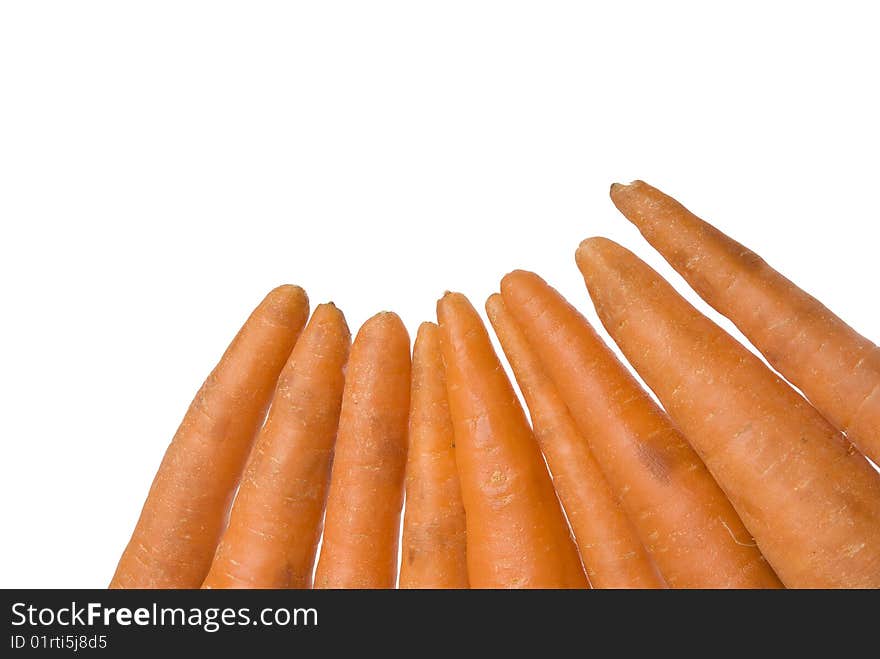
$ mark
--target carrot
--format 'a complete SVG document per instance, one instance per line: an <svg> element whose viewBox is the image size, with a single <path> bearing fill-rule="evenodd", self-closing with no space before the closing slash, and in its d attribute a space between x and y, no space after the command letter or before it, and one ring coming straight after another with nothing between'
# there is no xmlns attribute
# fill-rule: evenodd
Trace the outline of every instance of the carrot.
<svg viewBox="0 0 880 659"><path fill-rule="evenodd" d="M513 370L530 412L536 438L548 462L555 487L572 528L589 581L594 588L663 588L665 583L607 482L554 385L519 327L511 316L498 293L486 300L487 313Z"/></svg>
<svg viewBox="0 0 880 659"><path fill-rule="evenodd" d="M491 344L487 331L475 310L462 294L448 293L438 303L437 312L440 326L442 351L447 377L447 391L456 440L456 457L466 515L468 573L473 588L581 588L587 586L586 578L542 456L523 410Z"/></svg>
<svg viewBox="0 0 880 659"><path fill-rule="evenodd" d="M777 588L782 586L759 552L734 509L705 466L673 424L612 353L581 314L536 274L517 270L502 279L502 299L546 369L613 490L669 585L678 588Z"/></svg>
<svg viewBox="0 0 880 659"><path fill-rule="evenodd" d="M465 516L455 459L455 439L446 396L446 382L441 353L438 327L432 323L423 323L419 328L413 350L411 397L406 475L406 503L403 526L400 588L468 588L465 538Z"/></svg>
<svg viewBox="0 0 880 659"><path fill-rule="evenodd" d="M254 438L264 419L277 379L308 317L308 299L301 287L281 286L268 294L241 329L194 399L164 456L131 539L121 558L111 583L110 588L198 588L207 574L231 499Z"/></svg>
<svg viewBox="0 0 880 659"><path fill-rule="evenodd" d="M400 319L394 313L386 312L372 317L360 329L352 347L343 397L335 455L327 504L323 543L315 578L316 588L393 588L396 580L398 541L403 496L411 370L409 337Z"/></svg>
<svg viewBox="0 0 880 659"><path fill-rule="evenodd" d="M230 515L229 523L220 541L215 558L202 587L208 588L307 588L311 586L315 554L321 530L344 382L344 371L351 339L343 314L332 303L318 306L296 344L280 377L267 420L256 441Z"/></svg>
<svg viewBox="0 0 880 659"><path fill-rule="evenodd" d="M652 269L624 248L606 239L596 238L583 242L577 253L577 261L603 324L693 444L731 500L766 557L787 587L880 587L880 476L810 404L764 365L762 361L688 303Z"/></svg>
<svg viewBox="0 0 880 659"><path fill-rule="evenodd" d="M643 182L637 181L629 185L612 185L611 196L615 204L644 236L710 305L733 321L776 369L801 390L814 405L865 454L880 464L880 349L849 326L818 301L772 268L757 255L693 214L675 200Z"/></svg>

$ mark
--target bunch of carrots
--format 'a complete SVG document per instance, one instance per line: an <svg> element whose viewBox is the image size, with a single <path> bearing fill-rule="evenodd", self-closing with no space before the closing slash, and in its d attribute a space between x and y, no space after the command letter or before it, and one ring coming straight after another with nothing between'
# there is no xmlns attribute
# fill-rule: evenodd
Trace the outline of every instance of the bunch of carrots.
<svg viewBox="0 0 880 659"><path fill-rule="evenodd" d="M776 371L697 310L636 255L606 238L587 239L577 249L576 260L601 322L663 407L659 406L572 305L536 274L519 270L506 275L485 308L528 407L527 416L475 309L462 294L448 292L437 304L437 323L421 324L413 347L399 317L381 312L363 325L352 343L343 313L331 303L318 306L310 316L306 292L292 285L274 289L253 312L195 398L163 459L111 588L634 588L880 588L880 475L867 458L880 462L880 349L757 256L658 190L640 181L611 187L612 202L707 303L734 322Z"/></svg>

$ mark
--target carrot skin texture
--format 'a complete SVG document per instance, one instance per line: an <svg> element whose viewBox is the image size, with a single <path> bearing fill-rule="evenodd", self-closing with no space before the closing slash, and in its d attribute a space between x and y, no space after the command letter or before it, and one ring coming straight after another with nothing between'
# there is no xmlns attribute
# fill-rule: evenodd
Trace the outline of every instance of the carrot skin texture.
<svg viewBox="0 0 880 659"><path fill-rule="evenodd" d="M448 399L456 440L456 459L466 514L468 574L471 588L585 588L588 584L544 461L522 408L494 350L485 327L469 301L462 294L448 293L438 303L437 311L440 328L442 353L446 370Z"/></svg>
<svg viewBox="0 0 880 659"><path fill-rule="evenodd" d="M533 272L516 271L505 276L501 283L502 299L557 388L582 436L586 439L605 476L671 588L778 588L782 585L763 558L728 499L683 436L595 332L586 319L554 289Z"/></svg>
<svg viewBox="0 0 880 659"><path fill-rule="evenodd" d="M433 588L468 588L466 552L465 516L455 459L455 438L446 395L446 381L440 346L439 329L434 323L423 323L419 328L413 350L411 395L406 473L406 504L403 527L401 564L399 586L404 589Z"/></svg>
<svg viewBox="0 0 880 659"><path fill-rule="evenodd" d="M731 500L771 565L787 586L803 588L880 587L880 474L803 398L744 347L687 302L653 270L626 249L606 239L594 238L583 242L577 253L577 261L603 324L694 445Z"/></svg>
<svg viewBox="0 0 880 659"><path fill-rule="evenodd" d="M245 323L195 397L163 458L132 536L121 558L111 583L110 588L198 588L207 574L223 526L230 502L255 436L262 423L279 375L308 317L309 299L300 287L282 286L270 292Z"/></svg>
<svg viewBox="0 0 880 659"><path fill-rule="evenodd" d="M488 298L486 305L487 314L504 350L529 409L536 438L553 474L553 483L568 517L589 581L593 588L664 588L666 584L608 483L544 367L506 307L499 293Z"/></svg>
<svg viewBox="0 0 880 659"><path fill-rule="evenodd" d="M411 371L409 335L396 313L384 312L370 318L360 329L351 350L347 371L327 504L323 542L315 578L315 588L393 588L396 582L398 540L403 497Z"/></svg>
<svg viewBox="0 0 880 659"><path fill-rule="evenodd" d="M332 303L318 306L296 344L279 379L267 420L256 441L211 568L203 584L204 588L309 588L321 529L344 383L344 375L351 339L343 314Z"/></svg>
<svg viewBox="0 0 880 659"><path fill-rule="evenodd" d="M857 332L822 304L771 267L756 254L693 214L677 201L641 180L628 185L613 184L610 196L617 207L705 301L732 321L778 371L802 391L821 413L867 456L880 464L880 348Z"/></svg>

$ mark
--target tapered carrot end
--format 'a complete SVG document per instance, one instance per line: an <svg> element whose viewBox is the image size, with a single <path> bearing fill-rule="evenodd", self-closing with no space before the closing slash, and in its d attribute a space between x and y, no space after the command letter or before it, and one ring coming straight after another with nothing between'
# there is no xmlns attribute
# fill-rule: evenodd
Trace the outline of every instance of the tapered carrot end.
<svg viewBox="0 0 880 659"><path fill-rule="evenodd" d="M437 315L438 321L441 325L452 315L462 311L471 311L475 313L475 310L466 296L458 292L446 291L437 303Z"/></svg>
<svg viewBox="0 0 880 659"><path fill-rule="evenodd" d="M634 207L638 205L639 191L648 185L641 181L637 180L628 184L612 183L610 190L610 197L616 208L630 220Z"/></svg>
<svg viewBox="0 0 880 659"><path fill-rule="evenodd" d="M395 312L383 311L369 318L360 328L354 342L355 347L359 344L362 352L370 353L374 351L380 354L392 355L396 358L402 358L404 354L409 362L411 344L409 335L403 322Z"/></svg>
<svg viewBox="0 0 880 659"><path fill-rule="evenodd" d="M653 187L641 180L635 180L627 184L619 183L616 182L611 184L610 189L610 195L613 201L625 199L628 196L637 194L646 190L653 190Z"/></svg>
<svg viewBox="0 0 880 659"><path fill-rule="evenodd" d="M426 343L432 343L437 340L439 328L436 323L426 321L421 323L418 328L415 342L415 346Z"/></svg>
<svg viewBox="0 0 880 659"><path fill-rule="evenodd" d="M360 332L390 332L407 334L405 327L401 319L396 313L389 311L381 311L370 318L362 325Z"/></svg>
<svg viewBox="0 0 880 659"><path fill-rule="evenodd" d="M319 304L315 309L314 313L316 314L320 311L323 313L335 313L342 314L341 310L331 301Z"/></svg>
<svg viewBox="0 0 880 659"><path fill-rule="evenodd" d="M518 269L510 272L502 278L500 287L502 296L506 298L509 292L515 289L531 288L537 285L545 285L546 283L542 278L535 273L530 271Z"/></svg>
<svg viewBox="0 0 880 659"><path fill-rule="evenodd" d="M412 353L413 365L431 363L434 354L439 354L440 348L440 330L437 324L430 322L424 322L419 325L413 346ZM418 373L423 373L423 369Z"/></svg>
<svg viewBox="0 0 880 659"><path fill-rule="evenodd" d="M486 312L491 321L494 321L498 314L502 312L504 308L504 304L503 299L500 293L494 293L487 298L485 305Z"/></svg>
<svg viewBox="0 0 880 659"><path fill-rule="evenodd" d="M310 323L316 323L316 322L337 324L343 328L346 333L350 334L348 327L347 322L343 313L332 301L318 305L314 311Z"/></svg>
<svg viewBox="0 0 880 659"><path fill-rule="evenodd" d="M592 237L582 241L576 251L575 257L578 267L582 272L594 270L605 265L608 259L620 254L623 252L629 253L628 250L611 240L603 237Z"/></svg>
<svg viewBox="0 0 880 659"><path fill-rule="evenodd" d="M466 296L460 293L451 292L446 294L437 302L437 313L441 336L447 341L458 344L474 339L478 341L477 336L482 335L488 342L488 334L484 324L478 312Z"/></svg>
<svg viewBox="0 0 880 659"><path fill-rule="evenodd" d="M547 282L534 272L523 270L514 270L503 277L501 281L501 295L508 307L523 305L528 305L549 288Z"/></svg>
<svg viewBox="0 0 880 659"><path fill-rule="evenodd" d="M670 210L687 210L676 201L658 189L640 180L636 180L626 185L616 183L612 185L610 195L613 203L622 214L642 232L649 230L656 225L666 223Z"/></svg>
<svg viewBox="0 0 880 659"><path fill-rule="evenodd" d="M289 284L284 284L276 287L267 294L266 300L288 300L300 303L304 302L308 304L308 296L305 290L300 286Z"/></svg>
<svg viewBox="0 0 880 659"><path fill-rule="evenodd" d="M495 371L500 365L485 324L477 311L465 295L458 293L448 293L439 300L437 307L441 348L445 365L449 372L455 374L449 382L466 382L474 378L484 378L487 373ZM481 386L471 382L468 386Z"/></svg>
<svg viewBox="0 0 880 659"><path fill-rule="evenodd" d="M650 267L630 251L617 243L606 238L596 237L583 241L577 251L576 260L590 295L598 311L600 307L627 306L634 291L644 291L661 278Z"/></svg>
<svg viewBox="0 0 880 659"><path fill-rule="evenodd" d="M292 285L281 285L269 292L254 312L268 322L293 328L301 328L307 319L309 311L309 300L305 290L298 286Z"/></svg>

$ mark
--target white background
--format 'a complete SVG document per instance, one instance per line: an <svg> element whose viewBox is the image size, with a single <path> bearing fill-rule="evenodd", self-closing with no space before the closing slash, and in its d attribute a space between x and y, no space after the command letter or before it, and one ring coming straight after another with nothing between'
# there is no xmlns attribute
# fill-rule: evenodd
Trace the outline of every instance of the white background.
<svg viewBox="0 0 880 659"><path fill-rule="evenodd" d="M0 5L0 315L0 451L0 587L105 586L127 541L160 458L193 394L249 311L269 288L286 281L303 285L315 304L331 298L344 310L353 330L377 310L395 309L413 333L445 289L462 290L480 307L505 272L518 267L535 269L594 318L572 256L580 238L602 233L634 249L678 285L682 282L615 211L607 196L609 182L643 177L754 249L870 337L880 337L877 283L880 41L870 3L424 2L5 2Z"/></svg>

